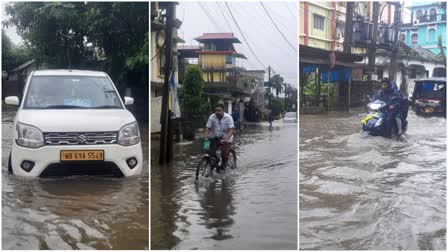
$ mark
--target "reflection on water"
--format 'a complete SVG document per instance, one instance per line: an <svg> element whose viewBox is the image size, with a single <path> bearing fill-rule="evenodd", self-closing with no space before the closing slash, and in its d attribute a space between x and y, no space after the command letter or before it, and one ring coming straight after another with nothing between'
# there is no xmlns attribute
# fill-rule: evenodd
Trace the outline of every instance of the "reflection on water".
<svg viewBox="0 0 448 252"><path fill-rule="evenodd" d="M7 163L13 134L12 123L15 112L7 110L2 112L2 142L2 239L3 249L149 249L148 206L148 168L145 169L141 176L132 178L115 179L91 177L75 177L51 179L25 179L9 175L7 171ZM147 127L142 127L143 150L145 159L148 160L147 138L148 139ZM146 160L143 167L149 167Z"/></svg>
<svg viewBox="0 0 448 252"><path fill-rule="evenodd" d="M446 250L446 118L421 118L410 112L409 118L408 143L399 142L377 137L362 138L360 132L361 110L350 113L332 113L328 115L305 115L300 117L300 139L299 143L300 187L300 249L324 249L328 250L339 249L386 249L390 250L407 249L437 249Z"/></svg>
<svg viewBox="0 0 448 252"><path fill-rule="evenodd" d="M272 132L266 124L256 127L246 128L244 134L235 138L235 146L238 158L238 169L234 171L227 171L225 175L216 175L212 178L204 179L195 182L194 172L201 155L201 142L198 138L195 142L176 144L174 161L169 166L159 167L155 159L158 155L158 140L152 140L151 183L151 249L297 249L297 124L275 123Z"/></svg>

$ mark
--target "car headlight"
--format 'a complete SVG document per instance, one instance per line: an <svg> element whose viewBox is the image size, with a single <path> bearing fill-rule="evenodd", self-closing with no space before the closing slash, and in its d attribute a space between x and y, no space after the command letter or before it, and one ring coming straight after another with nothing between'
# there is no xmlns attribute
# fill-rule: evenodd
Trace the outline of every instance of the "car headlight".
<svg viewBox="0 0 448 252"><path fill-rule="evenodd" d="M118 137L118 142L120 145L127 146L138 144L140 141L140 137L138 124L139 123L135 122L134 123L128 124L122 127L119 132Z"/></svg>
<svg viewBox="0 0 448 252"><path fill-rule="evenodd" d="M32 148L36 148L40 147L44 145L44 139L42 131L36 127L33 126L20 123L17 123L16 128L17 133L17 137L16 141L17 145L24 147Z"/></svg>

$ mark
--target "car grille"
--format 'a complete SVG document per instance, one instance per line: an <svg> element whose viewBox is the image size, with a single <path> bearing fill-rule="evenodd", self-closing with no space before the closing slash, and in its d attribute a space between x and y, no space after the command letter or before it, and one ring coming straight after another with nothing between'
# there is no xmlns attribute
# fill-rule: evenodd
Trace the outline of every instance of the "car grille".
<svg viewBox="0 0 448 252"><path fill-rule="evenodd" d="M99 176L114 177L124 177L124 175L117 165L113 162L97 161L93 161L91 162L77 162L57 163L53 163L48 165L40 175L40 177L62 177L66 176L87 175Z"/></svg>
<svg viewBox="0 0 448 252"><path fill-rule="evenodd" d="M87 132L79 133L71 132L67 133L59 132L53 133L44 133L45 145L86 145L109 144L117 144L118 132Z"/></svg>

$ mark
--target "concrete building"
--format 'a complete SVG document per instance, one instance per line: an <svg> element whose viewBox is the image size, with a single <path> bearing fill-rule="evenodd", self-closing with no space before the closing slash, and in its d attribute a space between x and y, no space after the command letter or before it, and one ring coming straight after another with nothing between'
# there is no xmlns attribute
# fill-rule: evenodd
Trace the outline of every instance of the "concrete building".
<svg viewBox="0 0 448 252"><path fill-rule="evenodd" d="M378 21L378 28L377 47L374 71L371 75L371 80L367 81L369 71L367 49L371 45L373 30L373 2L355 2L352 31L352 44L350 54L341 53L343 49L345 30L347 2L308 2L299 3L299 15L300 73L301 77L313 75L313 77L316 92L313 96L305 95L301 84L301 93L302 105L320 106L328 103L335 107L346 107L362 103L362 96L376 88L376 81L385 77L391 77L389 72L391 52L395 43L393 39L393 28L395 6L389 2L380 2ZM397 63L396 82L404 91L411 93L414 80L423 77L444 76L445 69L444 62L434 54L434 36L441 33L445 42L445 12L434 8L439 4L428 4L411 7L414 16L418 14L423 23L416 26L405 24L399 38L402 39ZM421 46L407 46L405 42L410 41L411 35L405 34L413 31L418 32L424 29L425 39ZM320 92L321 86L328 84L333 90L326 95ZM421 13L431 13L426 15Z"/></svg>
<svg viewBox="0 0 448 252"><path fill-rule="evenodd" d="M301 1L299 4L299 44L306 46L328 50L343 51L343 45L345 34L346 13L347 2L323 2ZM371 29L373 20L372 18L373 2L356 2L354 10L354 19L360 20L364 23L368 24L366 27ZM382 1L379 8L384 10L379 18L379 23L386 25L390 25L394 19L394 13L395 7ZM365 46L353 44L351 53L356 54L366 54ZM365 32L366 30L360 29L354 32ZM361 42L364 40L360 36L359 41ZM356 35L352 38L356 41Z"/></svg>
<svg viewBox="0 0 448 252"><path fill-rule="evenodd" d="M192 46L178 45L179 59L179 82L182 83L185 69L188 64L196 64L200 66L203 73L203 77L205 82L205 93L209 98L209 103L220 102L225 104L225 112L231 113L233 107L246 97L251 97L251 93L252 89L251 84L243 74L246 70L243 66L243 62L246 58L244 55L237 52L234 47L233 43L242 43L231 33L205 33L201 36L194 39L199 42L201 46Z"/></svg>
<svg viewBox="0 0 448 252"><path fill-rule="evenodd" d="M258 109L262 110L263 112L265 103L264 99L265 93L264 81L265 83L265 71L263 70L246 70L242 72L242 76L248 77L252 79L251 92L251 98L254 102Z"/></svg>
<svg viewBox="0 0 448 252"><path fill-rule="evenodd" d="M408 8L411 12L411 22L402 25L400 36L400 40L413 48L419 47L427 49L436 55L440 53L441 51L438 45L439 36L442 40L442 44L443 48L446 48L446 14L441 2L417 2L412 4Z"/></svg>

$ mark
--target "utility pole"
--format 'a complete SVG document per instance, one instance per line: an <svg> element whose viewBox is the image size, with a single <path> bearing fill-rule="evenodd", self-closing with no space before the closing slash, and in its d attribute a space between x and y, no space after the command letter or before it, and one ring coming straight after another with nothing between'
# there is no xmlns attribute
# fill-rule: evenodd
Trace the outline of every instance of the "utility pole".
<svg viewBox="0 0 448 252"><path fill-rule="evenodd" d="M392 49L392 54L390 62L390 68L389 79L392 81L396 82L396 78L398 69L398 65L397 63L399 55L400 42L398 40L399 29L401 25L401 4L398 2L392 2L388 4L394 4L395 8L394 15L394 21L393 25L394 35L394 45Z"/></svg>
<svg viewBox="0 0 448 252"><path fill-rule="evenodd" d="M353 34L353 9L355 2L349 2L351 1L347 2L346 13L346 19L344 39L343 46L343 52L351 54L352 32Z"/></svg>
<svg viewBox="0 0 448 252"><path fill-rule="evenodd" d="M272 109L271 92L271 85L272 87L271 78L271 68L272 67L268 66L268 75L269 91L269 122L271 127L272 123Z"/></svg>
<svg viewBox="0 0 448 252"><path fill-rule="evenodd" d="M159 164L164 164L170 162L170 149L168 145L172 142L170 127L170 122L169 124L170 117L168 105L169 99L169 82L171 74L172 66L172 44L173 40L172 36L172 32L174 25L174 14L175 2L167 4L166 15L166 23L165 32L166 36L165 47L165 65L160 67L164 67L164 83L162 93L162 106L160 124L161 122L161 136L160 143Z"/></svg>
<svg viewBox="0 0 448 252"><path fill-rule="evenodd" d="M373 72L375 72L376 50L376 46L378 29L378 25L379 13L380 7L379 2L373 2L373 9L372 14L373 24L373 28L372 41L369 48L369 52L368 59L369 67L368 80L371 81Z"/></svg>

